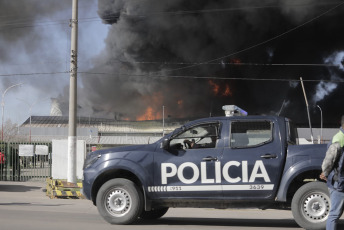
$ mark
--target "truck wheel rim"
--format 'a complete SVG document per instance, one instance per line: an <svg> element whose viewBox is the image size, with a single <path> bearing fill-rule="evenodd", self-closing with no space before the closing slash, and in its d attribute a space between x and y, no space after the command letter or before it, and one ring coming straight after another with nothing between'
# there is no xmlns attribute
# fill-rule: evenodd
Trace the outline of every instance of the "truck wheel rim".
<svg viewBox="0 0 344 230"><path fill-rule="evenodd" d="M131 205L131 198L128 192L125 190L121 188L116 188L107 193L106 200L106 209L112 216L119 217L123 216L127 213L129 212Z"/></svg>
<svg viewBox="0 0 344 230"><path fill-rule="evenodd" d="M303 204L303 213L306 218L312 222L320 222L324 221L327 217L329 213L330 207L330 200L328 196L324 194L320 193L312 193L305 197Z"/></svg>

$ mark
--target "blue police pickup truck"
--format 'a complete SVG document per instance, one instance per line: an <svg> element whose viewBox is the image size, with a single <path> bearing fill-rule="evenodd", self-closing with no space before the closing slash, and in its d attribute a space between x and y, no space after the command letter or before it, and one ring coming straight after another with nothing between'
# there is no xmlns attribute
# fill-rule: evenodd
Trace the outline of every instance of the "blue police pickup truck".
<svg viewBox="0 0 344 230"><path fill-rule="evenodd" d="M96 151L88 154L84 165L83 194L96 205L101 216L108 222L112 224L130 224L140 218L145 219L156 219L161 217L168 211L169 207L186 207L230 209L252 208L265 209L291 209L295 220L300 226L306 229L325 229L325 224L330 208L330 201L327 187L325 183L318 178L321 171L321 165L326 152L326 144L297 145L297 133L291 121L287 118L276 116L244 116L235 106L233 111L229 111L226 116L201 119L190 122L172 132L153 144L121 147Z"/></svg>

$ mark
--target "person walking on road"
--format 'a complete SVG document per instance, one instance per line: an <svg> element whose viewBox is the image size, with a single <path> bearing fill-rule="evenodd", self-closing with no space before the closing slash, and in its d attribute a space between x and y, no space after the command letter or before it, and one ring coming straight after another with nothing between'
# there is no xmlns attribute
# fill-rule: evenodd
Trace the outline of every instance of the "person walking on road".
<svg viewBox="0 0 344 230"><path fill-rule="evenodd" d="M344 157L342 155L344 143L344 114L341 118L341 126L339 132L332 137L332 142L328 148L327 152L322 164L322 172L320 178L326 181L329 189L331 203L331 207L326 225L326 230L337 230L337 223L339 219L343 213L344 205L344 187L340 187L341 182L342 178L340 174L343 172L344 167L343 163Z"/></svg>

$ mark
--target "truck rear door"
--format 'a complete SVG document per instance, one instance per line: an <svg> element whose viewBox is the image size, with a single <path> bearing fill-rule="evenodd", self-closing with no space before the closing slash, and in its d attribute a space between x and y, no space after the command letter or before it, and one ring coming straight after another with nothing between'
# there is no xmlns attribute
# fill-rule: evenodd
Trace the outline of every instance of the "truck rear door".
<svg viewBox="0 0 344 230"><path fill-rule="evenodd" d="M224 149L221 160L222 170L222 184L223 194L226 199L240 200L241 199L273 199L276 192L278 183L283 169L283 155L280 138L278 131L277 123L272 120L262 119L263 120L235 119L230 121L229 130L229 138L228 145Z"/></svg>

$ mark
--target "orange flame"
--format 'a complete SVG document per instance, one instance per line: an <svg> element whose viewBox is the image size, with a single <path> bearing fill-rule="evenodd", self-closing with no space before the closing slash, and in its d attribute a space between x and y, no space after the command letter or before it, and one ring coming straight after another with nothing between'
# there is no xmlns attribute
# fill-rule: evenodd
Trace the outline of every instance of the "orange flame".
<svg viewBox="0 0 344 230"><path fill-rule="evenodd" d="M149 106L146 110L144 114L136 117L137 122L138 121L149 120L156 120L158 116L157 113L156 115L152 107Z"/></svg>
<svg viewBox="0 0 344 230"><path fill-rule="evenodd" d="M232 58L234 59L230 59L230 63L239 64L241 63L241 60L237 58Z"/></svg>
<svg viewBox="0 0 344 230"><path fill-rule="evenodd" d="M226 88L222 95L225 96L232 96L232 90L231 92L230 88L228 84L226 84Z"/></svg>
<svg viewBox="0 0 344 230"><path fill-rule="evenodd" d="M136 120L138 121L151 120L155 120L162 119L162 115L163 105L162 100L163 102L163 94L160 92L155 92L154 94L144 95L143 94L142 99L143 103L148 105L142 114L136 116Z"/></svg>
<svg viewBox="0 0 344 230"><path fill-rule="evenodd" d="M214 80L209 80L209 83L211 87L212 85L212 90L214 95L218 95L220 87L220 86L213 81Z"/></svg>
<svg viewBox="0 0 344 230"><path fill-rule="evenodd" d="M213 81L214 80L209 80L209 84L212 88L212 91L215 96L232 96L232 92L228 84L224 85L226 86L221 86Z"/></svg>

